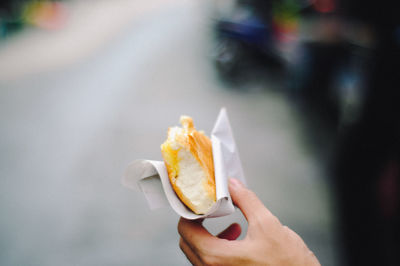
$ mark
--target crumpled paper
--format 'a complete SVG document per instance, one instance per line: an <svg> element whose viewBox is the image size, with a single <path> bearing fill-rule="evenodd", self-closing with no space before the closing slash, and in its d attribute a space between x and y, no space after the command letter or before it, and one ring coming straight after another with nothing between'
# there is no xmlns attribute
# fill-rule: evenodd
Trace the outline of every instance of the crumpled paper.
<svg viewBox="0 0 400 266"><path fill-rule="evenodd" d="M122 180L122 184L131 189L142 191L151 209L155 209L169 205L178 215L191 220L202 218L220 217L233 213L234 209L228 189L228 178L233 177L239 179L245 184L246 183L238 151L233 136L226 109L222 107L214 125L211 136L215 172L216 190L216 195L217 201L208 213L202 215L198 215L194 213L183 204L177 196L170 183L166 167L163 161L143 160L135 160L128 166Z"/></svg>

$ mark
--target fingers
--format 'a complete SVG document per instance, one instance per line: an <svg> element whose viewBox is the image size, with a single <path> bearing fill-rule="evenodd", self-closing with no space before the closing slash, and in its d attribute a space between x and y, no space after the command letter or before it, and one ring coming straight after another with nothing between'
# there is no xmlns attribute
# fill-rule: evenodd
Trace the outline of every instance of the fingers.
<svg viewBox="0 0 400 266"><path fill-rule="evenodd" d="M239 180L230 177L229 182L229 189L231 197L233 202L242 212L246 218L249 224L253 221L259 219L260 214L264 214L273 215L269 211L259 199L255 193L245 187Z"/></svg>
<svg viewBox="0 0 400 266"><path fill-rule="evenodd" d="M195 265L221 265L229 259L232 259L242 249L236 244L235 246L235 241L229 241L237 238L240 234L241 230L239 224L234 224L230 226L219 235L221 238L212 235L204 228L201 221L194 221L181 218L178 224L178 231L181 236L180 247L190 261Z"/></svg>
<svg viewBox="0 0 400 266"><path fill-rule="evenodd" d="M203 226L201 221L188 220L181 217L178 226L178 231L181 236L186 243L196 252L203 249L207 247L208 248L216 245L219 243L216 243L219 239L208 232Z"/></svg>
<svg viewBox="0 0 400 266"><path fill-rule="evenodd" d="M202 265L201 261L198 256L194 253L190 247L185 241L183 238L180 238L180 240L179 245L181 249L187 258L192 264L193 265Z"/></svg>
<svg viewBox="0 0 400 266"><path fill-rule="evenodd" d="M241 232L241 228L239 224L235 223L233 224L232 224L227 228L216 236L219 238L229 240L235 240L240 236Z"/></svg>

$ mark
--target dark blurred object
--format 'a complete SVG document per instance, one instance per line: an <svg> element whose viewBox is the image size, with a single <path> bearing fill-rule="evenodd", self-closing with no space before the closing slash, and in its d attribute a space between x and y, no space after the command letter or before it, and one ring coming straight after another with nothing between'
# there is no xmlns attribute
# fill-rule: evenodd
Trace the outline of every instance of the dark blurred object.
<svg viewBox="0 0 400 266"><path fill-rule="evenodd" d="M215 59L221 73L234 77L240 75L240 69L249 67L245 63L250 58L264 65L269 64L271 57L282 63L288 72L288 91L293 102L311 123L319 122L310 127L313 135L321 135L321 142L314 144L324 148L330 169L337 202L338 247L342 250L342 265L400 265L400 95L400 18L395 1L341 1L331 0L297 1L283 0L279 1L247 1L239 2L238 12L246 15L220 20L216 27L220 46ZM292 60L284 60L284 46L292 41L296 46ZM301 32L297 30L298 19L304 27ZM327 149L329 143L334 143L332 151Z"/></svg>
<svg viewBox="0 0 400 266"><path fill-rule="evenodd" d="M273 61L277 61L278 59L274 50L274 44L272 41L272 33L271 26L261 17L257 15L251 7L247 6L240 6L236 8L232 17L221 19L216 22L216 26L217 44L213 56L217 69L221 75L227 78L235 78L252 65L265 63L269 60Z"/></svg>
<svg viewBox="0 0 400 266"><path fill-rule="evenodd" d="M321 13L315 21L324 26L319 37L300 45L298 60L291 67L291 75L290 90L292 97L307 113L319 118L332 133L335 144L332 166L332 183L335 187L338 213L338 243L343 255L343 265L400 265L400 187L400 127L399 123L400 103L399 91L400 83L400 40L399 36L400 22L395 1L346 1L342 3L338 1L335 5L338 11L333 14L325 15ZM364 42L353 37L362 37L366 34L371 41Z"/></svg>
<svg viewBox="0 0 400 266"><path fill-rule="evenodd" d="M314 41L300 44L297 50L298 55L294 61L289 65L288 86L290 97L302 111L315 118L323 121L324 126L335 132L339 129L344 129L357 121L364 106L368 88L364 86L370 58L370 52L369 48L353 44L346 41L338 42L322 42Z"/></svg>
<svg viewBox="0 0 400 266"><path fill-rule="evenodd" d="M364 84L366 94L364 106L357 121L340 134L338 141L338 147L334 164L334 180L337 190L338 207L340 212L339 229L347 265L400 265L400 144L400 128L398 116L400 112L399 98L400 77L399 73L400 65L400 44L397 33L400 26L400 19L396 8L397 4L393 1L345 1L343 5L343 12L347 19L352 18L363 22L375 30L375 44L370 51L370 58Z"/></svg>
<svg viewBox="0 0 400 266"><path fill-rule="evenodd" d="M20 17L23 7L27 0L1 0L0 3L0 38L5 37L10 34L21 29L24 24Z"/></svg>
<svg viewBox="0 0 400 266"><path fill-rule="evenodd" d="M30 25L44 29L58 29L63 26L66 20L66 10L60 1L38 0L15 0L13 1L2 1L0 4L0 39L8 36L22 29L27 25Z"/></svg>
<svg viewBox="0 0 400 266"><path fill-rule="evenodd" d="M339 230L348 265L400 265L400 170L400 156L399 103L400 99L398 89L400 85L400 50L399 44L394 37L395 28L386 26L378 29L379 38L377 47L371 52L372 56L365 86L368 92L363 110L359 120L340 135L334 168L334 181L336 185L340 217Z"/></svg>
<svg viewBox="0 0 400 266"><path fill-rule="evenodd" d="M256 71L257 68L261 68L267 66L277 69L284 67L285 63L285 57L281 49L283 42L290 41L290 38L297 33L297 15L299 7L296 1L240 1L230 16L218 19L215 26L216 36L216 46L213 57L218 71L224 78L232 79L239 78L247 71Z"/></svg>
<svg viewBox="0 0 400 266"><path fill-rule="evenodd" d="M18 16L24 3L28 2L30 0L1 0L0 3L0 10L2 17L5 16Z"/></svg>
<svg viewBox="0 0 400 266"><path fill-rule="evenodd" d="M342 92L341 87L344 84L338 84L339 77L348 65L348 55L350 52L347 46L341 43L332 43L330 44L315 42L305 43L299 49L300 56L297 61L291 66L290 84L289 91L293 100L306 112L311 115L317 116L328 124L337 127L340 119L340 101Z"/></svg>

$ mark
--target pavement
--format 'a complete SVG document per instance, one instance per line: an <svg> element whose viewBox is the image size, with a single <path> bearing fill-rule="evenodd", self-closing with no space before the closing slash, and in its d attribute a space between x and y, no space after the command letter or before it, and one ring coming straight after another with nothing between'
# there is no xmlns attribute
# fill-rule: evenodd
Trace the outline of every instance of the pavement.
<svg viewBox="0 0 400 266"><path fill-rule="evenodd" d="M21 65L7 75L3 73L0 79L0 113L1 129L0 150L0 265L189 265L178 246L177 222L179 218L169 207L150 212L143 195L124 188L119 182L126 167L134 158L161 159L159 145L165 140L167 127L177 124L181 114L192 115L197 127L209 134L220 108L227 108L249 186L281 221L300 234L324 265L337 265L332 210L331 191L318 158L305 140L301 115L292 108L282 92L282 84L274 82L253 85L249 91L233 90L218 79L208 56L212 46L210 16L212 9L208 2L177 0L135 19L121 19L120 27L114 27L112 37L100 38L96 49L65 51L75 59L65 61L63 56L55 65L54 56L42 58L32 51L26 54L44 67L25 67L20 58L11 57L3 50L25 45L29 51L29 40L37 41L36 33L29 31L0 46L1 68L7 67L6 58L11 65ZM214 234L233 222L239 222L246 230L246 223L240 212L230 216L206 221L205 225Z"/></svg>

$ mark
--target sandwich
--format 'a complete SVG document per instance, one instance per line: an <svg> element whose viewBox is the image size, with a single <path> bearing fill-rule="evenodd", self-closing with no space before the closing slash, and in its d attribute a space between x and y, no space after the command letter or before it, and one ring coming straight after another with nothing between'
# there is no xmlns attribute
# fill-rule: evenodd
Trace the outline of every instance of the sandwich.
<svg viewBox="0 0 400 266"><path fill-rule="evenodd" d="M216 201L216 194L214 169L211 140L201 131L197 131L194 126L192 118L188 116L181 116L180 121L182 127L169 127L167 140L161 146L161 151L172 187L181 201L191 210L197 214L204 214L208 212Z"/></svg>

